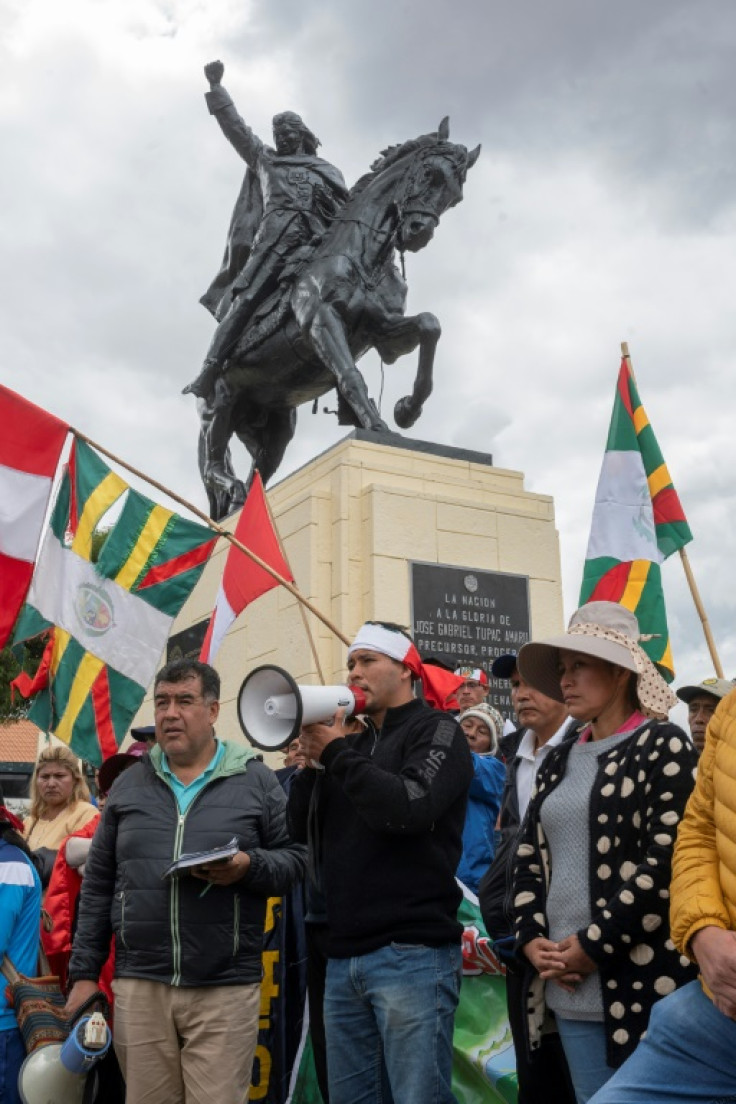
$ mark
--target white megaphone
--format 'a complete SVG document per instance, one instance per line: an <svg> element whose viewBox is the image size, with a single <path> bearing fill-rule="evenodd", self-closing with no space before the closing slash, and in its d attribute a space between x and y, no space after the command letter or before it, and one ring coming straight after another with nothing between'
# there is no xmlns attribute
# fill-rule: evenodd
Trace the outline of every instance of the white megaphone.
<svg viewBox="0 0 736 1104"><path fill-rule="evenodd" d="M239 721L244 734L251 744L262 750L275 751L285 747L299 736L302 725L327 721L333 717L338 709L344 709L347 715L363 712L366 704L364 692L358 688L344 685L320 686L301 686L282 668L272 665L263 665L252 671L243 681L238 695L237 706Z"/></svg>
<svg viewBox="0 0 736 1104"><path fill-rule="evenodd" d="M19 1073L18 1087L23 1104L83 1104L85 1099L96 1099L98 1081L94 1066L107 1053L112 1041L112 1035L102 1013L96 1012L80 1019L74 1024L65 1042L42 1045L27 1055Z"/></svg>
<svg viewBox="0 0 736 1104"><path fill-rule="evenodd" d="M70 1072L61 1061L62 1043L51 1043L36 1049L27 1056L21 1068L18 1081L18 1087L23 1104L82 1104L88 1075Z"/></svg>

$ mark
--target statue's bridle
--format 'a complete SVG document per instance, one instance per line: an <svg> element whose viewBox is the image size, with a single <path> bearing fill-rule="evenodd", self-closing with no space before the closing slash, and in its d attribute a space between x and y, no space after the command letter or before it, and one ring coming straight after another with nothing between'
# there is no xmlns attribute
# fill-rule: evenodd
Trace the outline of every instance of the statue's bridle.
<svg viewBox="0 0 736 1104"><path fill-rule="evenodd" d="M419 180L426 175L428 159L439 157L451 163L460 184L463 180L458 154L448 149L444 150L439 142L437 145L421 148L415 156L411 171L404 179L401 193L394 201L397 210L400 214L399 224L407 218L413 215L423 215L432 219L436 227L439 223L440 216L435 209L430 206L419 203L406 204L408 199L421 196L423 191ZM452 148L457 151L457 146Z"/></svg>
<svg viewBox="0 0 736 1104"><path fill-rule="evenodd" d="M394 246L400 253L402 276L405 277L404 248L402 227L406 220L416 215L431 219L435 227L439 224L441 213L429 205L418 202L424 191L420 181L426 174L428 160L439 157L450 162L460 185L464 182L467 157L463 159L460 154L460 147L441 141L419 147L412 154L409 172L402 176L397 196L389 203L389 210L393 209L393 217L388 228L375 226L356 216L339 213L334 216L333 222L353 223L362 226L376 234L385 236L384 248L388 253ZM363 280L368 278L362 272Z"/></svg>
<svg viewBox="0 0 736 1104"><path fill-rule="evenodd" d="M440 217L436 209L418 202L411 202L414 198L419 199L424 192L420 182L427 172L427 161L438 156L451 163L460 184L462 184L464 175L461 171L458 155L449 149L443 150L440 144L422 148L415 157L411 172L404 179L400 197L394 200L396 219L393 237L400 255L402 275L405 279L405 250L402 229L407 220L416 215L430 218L435 227L439 225Z"/></svg>

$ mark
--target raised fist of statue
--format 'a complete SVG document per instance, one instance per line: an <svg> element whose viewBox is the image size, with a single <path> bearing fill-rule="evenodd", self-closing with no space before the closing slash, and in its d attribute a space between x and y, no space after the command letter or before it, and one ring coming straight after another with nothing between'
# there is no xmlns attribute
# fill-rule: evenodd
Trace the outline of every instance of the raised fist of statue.
<svg viewBox="0 0 736 1104"><path fill-rule="evenodd" d="M224 74L224 65L220 60L216 60L205 65L204 69L205 77L213 88L220 83Z"/></svg>

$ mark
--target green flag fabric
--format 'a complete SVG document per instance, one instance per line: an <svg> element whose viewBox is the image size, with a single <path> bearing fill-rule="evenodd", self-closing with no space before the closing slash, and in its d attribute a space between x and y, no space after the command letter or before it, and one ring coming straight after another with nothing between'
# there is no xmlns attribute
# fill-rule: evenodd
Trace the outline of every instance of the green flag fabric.
<svg viewBox="0 0 736 1104"><path fill-rule="evenodd" d="M49 629L53 634L48 683L35 699L28 716L43 730L52 732L80 756L97 765L119 747L155 673L173 621L200 576L216 540L209 529L176 515L129 487L84 442L76 441L61 483L28 597L15 630L15 643ZM93 535L106 513L125 494L125 501L95 564L92 560Z"/></svg>
<svg viewBox="0 0 736 1104"><path fill-rule="evenodd" d="M636 614L642 635L651 635L652 639L642 641L642 646L668 681L674 679L674 666L669 639L660 566L665 559L693 538L660 449L638 393L628 360L625 356L621 363L605 454L598 485L580 596L580 604L598 600L616 601Z"/></svg>

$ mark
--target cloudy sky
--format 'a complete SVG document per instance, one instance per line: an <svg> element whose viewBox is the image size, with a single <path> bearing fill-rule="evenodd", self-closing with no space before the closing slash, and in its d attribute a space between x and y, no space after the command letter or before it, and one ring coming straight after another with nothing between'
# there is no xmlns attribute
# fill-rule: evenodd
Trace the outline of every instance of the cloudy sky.
<svg viewBox="0 0 736 1104"><path fill-rule="evenodd" d="M432 129L449 113L455 140L484 149L467 182L464 203L446 215L430 248L408 258L409 310L436 313L443 324L434 392L415 436L493 453L496 464L524 471L527 489L554 495L561 541L566 616L574 610L623 339L629 342L640 391L695 534L690 554L728 677L736 675L736 436L734 432L736 339L736 76L736 8L731 0L371 0L0 0L1 283L1 380L204 507L196 465L195 401L178 393L198 368L213 327L198 299L217 269L243 166L204 107L202 65L215 57L226 62L225 83L247 121L266 138L274 111L299 110L352 184L383 146ZM697 681L711 666L677 556L663 568L678 677ZM343 434L332 417L304 409L282 475ZM409 357L387 370L383 415L411 383L415 361ZM379 362L368 357L362 364L374 395L379 391Z"/></svg>

